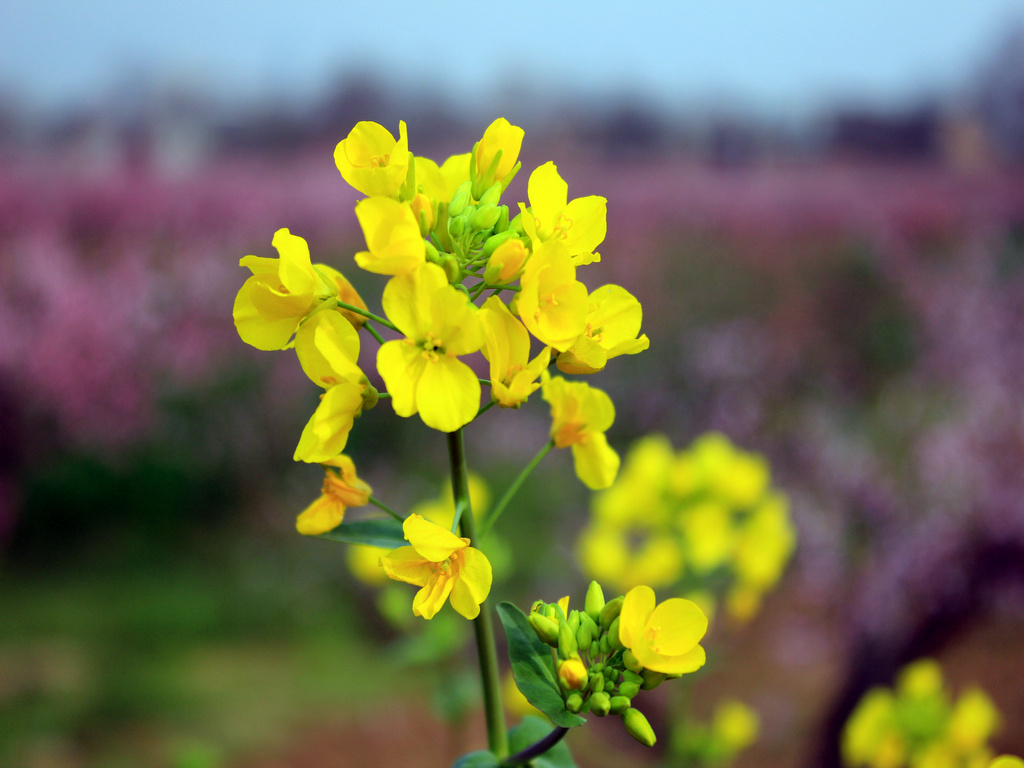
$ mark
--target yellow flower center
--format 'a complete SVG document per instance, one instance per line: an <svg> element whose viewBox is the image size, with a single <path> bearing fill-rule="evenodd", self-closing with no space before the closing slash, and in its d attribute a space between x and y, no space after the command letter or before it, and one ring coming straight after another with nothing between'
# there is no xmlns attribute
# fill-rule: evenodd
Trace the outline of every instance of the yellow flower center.
<svg viewBox="0 0 1024 768"><path fill-rule="evenodd" d="M660 626L648 624L644 633L644 638L650 649L656 653L660 653L660 646L656 644L657 637L661 629Z"/></svg>
<svg viewBox="0 0 1024 768"><path fill-rule="evenodd" d="M572 220L563 214L559 216L559 220L551 235L560 237L562 239L568 239L569 230L572 226Z"/></svg>
<svg viewBox="0 0 1024 768"><path fill-rule="evenodd" d="M596 329L592 329L591 324L588 323L586 327L586 335L591 338L600 343L602 339L603 333L603 326L599 327Z"/></svg>
<svg viewBox="0 0 1024 768"><path fill-rule="evenodd" d="M432 332L427 332L425 338L417 344L423 350L422 354L429 362L436 362L442 354L446 354L442 340L435 337Z"/></svg>
<svg viewBox="0 0 1024 768"><path fill-rule="evenodd" d="M583 444L587 442L589 436L584 432L586 425L578 422L571 422L561 425L554 436L556 447L563 448L575 444Z"/></svg>
<svg viewBox="0 0 1024 768"><path fill-rule="evenodd" d="M370 167L383 167L388 165L390 160L390 154L386 153L370 157Z"/></svg>

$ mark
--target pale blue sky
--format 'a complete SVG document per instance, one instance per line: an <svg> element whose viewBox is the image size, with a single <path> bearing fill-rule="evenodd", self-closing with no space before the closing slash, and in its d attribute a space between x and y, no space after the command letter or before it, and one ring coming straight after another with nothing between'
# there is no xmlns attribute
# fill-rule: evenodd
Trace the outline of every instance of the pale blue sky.
<svg viewBox="0 0 1024 768"><path fill-rule="evenodd" d="M934 89L956 88L974 71L1007 26L1024 21L1024 0L703 0L637 3L630 13L625 2L590 1L547 3L530 0L499 4L459 0L375 1L354 3L295 0L291 2L191 0L1 0L0 86L38 109L91 98L138 67L160 82L204 83L214 94L237 98L290 92L298 101L316 95L339 74L357 69L375 74L381 81L417 87L429 82L454 101L485 112L498 93L521 88L550 96L634 92L672 108L720 100L771 114L810 108L843 97L893 101Z"/></svg>

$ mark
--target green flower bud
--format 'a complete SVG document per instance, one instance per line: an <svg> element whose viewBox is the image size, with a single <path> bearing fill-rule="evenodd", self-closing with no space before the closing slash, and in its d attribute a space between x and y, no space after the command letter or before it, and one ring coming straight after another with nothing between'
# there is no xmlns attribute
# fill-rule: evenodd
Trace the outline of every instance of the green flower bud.
<svg viewBox="0 0 1024 768"><path fill-rule="evenodd" d="M601 654L607 654L611 652L608 634L605 634L600 637L599 642L599 649Z"/></svg>
<svg viewBox="0 0 1024 768"><path fill-rule="evenodd" d="M622 682L618 688L618 694L631 699L639 693L640 687L636 682Z"/></svg>
<svg viewBox="0 0 1024 768"><path fill-rule="evenodd" d="M578 648L588 650L592 642L593 638L590 628L586 624L581 622L579 628L576 633L576 637Z"/></svg>
<svg viewBox="0 0 1024 768"><path fill-rule="evenodd" d="M605 629L609 629L614 621L619 615L624 598L624 596L619 596L609 602L607 602L600 612L600 623Z"/></svg>
<svg viewBox="0 0 1024 768"><path fill-rule="evenodd" d="M617 715L621 714L630 709L631 703L627 697L617 695L610 698L610 712Z"/></svg>
<svg viewBox="0 0 1024 768"><path fill-rule="evenodd" d="M578 693L573 693L566 698L566 706L572 713L578 713L581 711L583 704L582 696Z"/></svg>
<svg viewBox="0 0 1024 768"><path fill-rule="evenodd" d="M489 257L496 249L500 244L515 237L515 233L510 231L506 231L491 236L483 243L482 254L485 257Z"/></svg>
<svg viewBox="0 0 1024 768"><path fill-rule="evenodd" d="M593 637L599 637L602 632L600 625L588 614L584 612L581 612L580 617L581 625L586 624L589 628Z"/></svg>
<svg viewBox="0 0 1024 768"><path fill-rule="evenodd" d="M531 613L528 617L528 621L541 641L553 647L557 646L559 634L559 626L554 620L538 613Z"/></svg>
<svg viewBox="0 0 1024 768"><path fill-rule="evenodd" d="M585 611L592 620L599 621L601 613L606 603L603 590L599 583L596 580L591 582L586 593L585 604Z"/></svg>
<svg viewBox="0 0 1024 768"><path fill-rule="evenodd" d="M462 275L462 271L460 266L456 257L450 254L446 254L441 261L441 265L445 272L449 283L454 285L460 282Z"/></svg>
<svg viewBox="0 0 1024 768"><path fill-rule="evenodd" d="M638 741L648 747L653 746L656 741L656 737L652 728L644 715L638 710L631 708L622 713L622 719L626 729L629 734Z"/></svg>
<svg viewBox="0 0 1024 768"><path fill-rule="evenodd" d="M465 209L471 201L471 182L467 181L462 184L456 191L448 208L448 214L450 218L458 217Z"/></svg>
<svg viewBox="0 0 1024 768"><path fill-rule="evenodd" d="M626 649L623 653L623 657L622 657L624 666L629 670L636 673L642 672L643 668L642 664L638 661L630 649Z"/></svg>
<svg viewBox="0 0 1024 768"><path fill-rule="evenodd" d="M440 255L436 247L429 241L425 243L426 259L427 261L436 263L439 261Z"/></svg>
<svg viewBox="0 0 1024 768"><path fill-rule="evenodd" d="M556 604L546 604L546 607L544 609L544 615L557 621L558 608Z"/></svg>
<svg viewBox="0 0 1024 768"><path fill-rule="evenodd" d="M604 691L605 681L603 675L595 673L590 675L588 686L591 691L596 692Z"/></svg>
<svg viewBox="0 0 1024 768"><path fill-rule="evenodd" d="M466 224L466 220L463 216L453 217L455 218L450 217L448 221L448 231L451 236L456 238L461 237L465 230Z"/></svg>
<svg viewBox="0 0 1024 768"><path fill-rule="evenodd" d="M500 183L495 183L483 194L479 201L482 204L492 204L496 205L500 200L502 189Z"/></svg>
<svg viewBox="0 0 1024 768"><path fill-rule="evenodd" d="M616 650L620 650L624 648L619 637L619 619L616 617L609 628L606 636L607 636L610 647Z"/></svg>
<svg viewBox="0 0 1024 768"><path fill-rule="evenodd" d="M578 654L578 646L574 635L568 624L561 620L558 625L558 637L557 644L559 657L563 659L569 659Z"/></svg>
<svg viewBox="0 0 1024 768"><path fill-rule="evenodd" d="M634 683L641 686L643 679L641 675L628 670L627 670L622 673L622 677L624 681Z"/></svg>
<svg viewBox="0 0 1024 768"><path fill-rule="evenodd" d="M611 705L611 700L607 693L599 691L592 694L589 699L590 708L593 713L599 717L603 717L610 713Z"/></svg>
<svg viewBox="0 0 1024 768"><path fill-rule="evenodd" d="M662 683L666 678L665 674L653 671L645 668L642 672L642 676L643 682L641 686L641 690L652 690Z"/></svg>
<svg viewBox="0 0 1024 768"><path fill-rule="evenodd" d="M598 640L592 640L588 652L591 658L598 656L600 652L600 648Z"/></svg>
<svg viewBox="0 0 1024 768"><path fill-rule="evenodd" d="M589 681L588 671L582 661L578 658L570 658L560 662L558 666L558 674L559 682L563 689L567 691L579 691L585 689Z"/></svg>
<svg viewBox="0 0 1024 768"><path fill-rule="evenodd" d="M492 203L487 204L481 204L472 215L469 221L470 228L479 231L490 230L498 220L500 213L498 207Z"/></svg>
<svg viewBox="0 0 1024 768"><path fill-rule="evenodd" d="M363 410L368 410L374 407L377 403L379 399L379 393L367 380L364 388L362 392Z"/></svg>
<svg viewBox="0 0 1024 768"><path fill-rule="evenodd" d="M509 219L509 210L507 206L499 206L500 215L498 220L494 226L494 230L497 232L503 232L508 229Z"/></svg>
<svg viewBox="0 0 1024 768"><path fill-rule="evenodd" d="M530 610L530 614L539 613L543 613L543 612L547 605L545 601L538 599L532 605Z"/></svg>
<svg viewBox="0 0 1024 768"><path fill-rule="evenodd" d="M575 633L578 629L580 625L580 616L579 611L575 610L571 610L567 618L567 622L571 630Z"/></svg>

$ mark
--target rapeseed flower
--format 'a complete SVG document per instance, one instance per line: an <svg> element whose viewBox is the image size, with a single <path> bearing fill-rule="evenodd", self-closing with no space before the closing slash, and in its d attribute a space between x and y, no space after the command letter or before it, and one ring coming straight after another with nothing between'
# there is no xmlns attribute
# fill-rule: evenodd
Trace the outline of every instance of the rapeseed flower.
<svg viewBox="0 0 1024 768"><path fill-rule="evenodd" d="M372 492L370 486L358 477L352 459L344 454L322 463L325 468L325 476L320 497L316 500L299 515L296 522L296 528L299 533L306 535L318 535L331 530L342 523L346 509L350 507L366 505Z"/></svg>
<svg viewBox="0 0 1024 768"><path fill-rule="evenodd" d="M291 234L287 227L275 231L272 244L279 254L278 259L248 255L240 260L240 266L249 268L252 273L238 292L233 309L235 325L242 340L260 350L276 350L285 348L302 319L321 303L337 294L339 286L335 277L341 274L320 265L314 268L306 241L302 238ZM318 274L317 269L326 270L328 279Z"/></svg>
<svg viewBox="0 0 1024 768"><path fill-rule="evenodd" d="M657 605L654 590L646 586L636 586L625 595L619 618L619 638L623 646L629 649L644 668L667 674L680 674L693 672L705 664L705 651L699 644L707 629L708 619L694 602L678 598L672 598Z"/></svg>
<svg viewBox="0 0 1024 768"><path fill-rule="evenodd" d="M484 332L475 308L465 295L450 285L443 269L433 263L425 263L414 271L394 277L384 289L382 303L385 313L406 338L387 342L378 350L377 367L391 395L394 410L399 416L407 417L419 412L423 422L432 428L447 432L455 431L473 419L479 409L480 385L476 374L457 357L478 350L484 344Z"/></svg>
<svg viewBox="0 0 1024 768"><path fill-rule="evenodd" d="M605 197L589 196L568 201L568 185L560 176L554 163L548 162L534 170L529 179L528 192L536 238L543 242L560 239L576 265L600 261L600 256L593 251L604 240L606 233L607 202Z"/></svg>
<svg viewBox="0 0 1024 768"><path fill-rule="evenodd" d="M453 608L467 619L475 619L491 588L492 575L490 563L480 551L470 546L469 539L458 537L446 529L413 513L403 522L403 530L410 545L393 550L381 558L381 563L390 578L422 587L413 599L413 614L429 620L440 610L449 597Z"/></svg>
<svg viewBox="0 0 1024 768"><path fill-rule="evenodd" d="M381 125L370 121L363 121L356 124L348 136L337 145L334 154L336 164L343 178L354 188L370 197L378 196L391 197L396 196L406 180L409 164L408 139L404 120L399 123L400 138L396 141L391 133Z"/></svg>
<svg viewBox="0 0 1024 768"><path fill-rule="evenodd" d="M485 342L483 353L490 363L490 374L492 399L503 408L517 408L541 385L537 380L550 362L550 348L545 347L533 360L529 360L530 346L530 336L523 324L516 320L500 298L493 296L484 303L478 314L484 328Z"/></svg>
<svg viewBox="0 0 1024 768"><path fill-rule="evenodd" d="M562 372L577 374L594 373L603 369L609 359L626 354L636 354L648 348L650 343L646 334L637 338L642 320L642 308L638 300L619 285L605 285L592 292L588 299L588 312L585 319L585 330L568 349L558 355L557 366Z"/></svg>
<svg viewBox="0 0 1024 768"><path fill-rule="evenodd" d="M519 316L531 333L543 343L559 351L567 350L585 330L588 305L587 287L576 279L576 271L568 254L560 243L556 242L536 245L527 263L520 281L521 289L516 303Z"/></svg>
<svg viewBox="0 0 1024 768"><path fill-rule="evenodd" d="M569 382L560 377L546 378L541 396L551 405L552 424L551 436L557 448L572 447L575 470L580 480L591 489L596 490L608 487L614 482L620 463L619 456L608 444L604 432L613 424L615 413L613 403L607 394L582 382Z"/></svg>
<svg viewBox="0 0 1024 768"><path fill-rule="evenodd" d="M498 118L489 125L474 150L474 157L476 172L473 189L473 197L480 200L484 192L495 183L501 183L502 189L506 188L518 169L518 157L524 135L523 129L512 125L504 118Z"/></svg>

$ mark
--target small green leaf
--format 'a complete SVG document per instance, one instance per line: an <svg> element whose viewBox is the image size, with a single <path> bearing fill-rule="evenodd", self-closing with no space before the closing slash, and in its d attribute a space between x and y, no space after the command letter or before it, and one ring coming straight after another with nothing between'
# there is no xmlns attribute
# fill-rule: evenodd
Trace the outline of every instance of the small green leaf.
<svg viewBox="0 0 1024 768"><path fill-rule="evenodd" d="M547 737L552 732L552 726L540 718L533 716L525 716L520 724L508 732L510 754L514 754L525 749ZM541 755L532 759L529 764L533 768L577 768L567 745L563 740Z"/></svg>
<svg viewBox="0 0 1024 768"><path fill-rule="evenodd" d="M491 752L486 750L481 750L464 755L454 762L451 768L500 768L500 762L496 756Z"/></svg>
<svg viewBox="0 0 1024 768"><path fill-rule="evenodd" d="M512 603L503 602L496 606L507 637L511 665L516 685L530 703L550 718L551 722L561 727L572 727L584 724L585 720L566 709L559 690L551 657L551 649L537 638L524 613Z"/></svg>
<svg viewBox="0 0 1024 768"><path fill-rule="evenodd" d="M349 543L392 549L407 545L401 523L391 518L345 522L330 531L319 535L318 538Z"/></svg>

